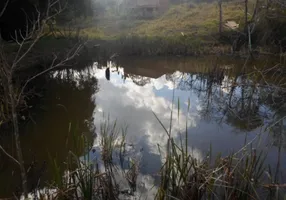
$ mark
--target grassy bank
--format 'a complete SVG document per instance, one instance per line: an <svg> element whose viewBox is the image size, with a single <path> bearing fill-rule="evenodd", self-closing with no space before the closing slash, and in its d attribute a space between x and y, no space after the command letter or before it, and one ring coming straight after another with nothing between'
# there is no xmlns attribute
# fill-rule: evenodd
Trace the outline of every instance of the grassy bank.
<svg viewBox="0 0 286 200"><path fill-rule="evenodd" d="M170 5L170 8L164 13L151 19L142 19L131 16L127 14L116 14L112 11L108 11L96 20L89 19L76 20L71 26L80 28L80 34L75 28L71 29L56 26L54 35L61 37L64 35L79 35L84 38L88 38L93 44L99 43L104 51L110 51L122 55L187 55L212 54L230 52L230 43L221 40L218 34L219 24L219 11L217 3L208 3L191 4L189 3L178 5ZM244 28L244 6L243 2L223 2L223 23L230 21L234 21L239 24L239 29ZM224 25L223 31L227 37L231 35L231 30ZM250 12L254 2L249 2ZM71 34L63 32L70 30Z"/></svg>
<svg viewBox="0 0 286 200"><path fill-rule="evenodd" d="M94 19L77 19L65 27L55 26L54 31L51 35L57 38L81 37L90 41L90 46L96 45L100 45L100 52L107 53L111 56L115 54L122 55L179 55L183 56L188 55L213 54L227 54L232 53L232 47L241 54L248 53L248 40L243 34L245 26L244 6L244 2L238 1L222 2L222 33L219 35L219 10L217 2L207 3L186 3L178 5L170 5L169 9L161 14L148 19L137 18L127 13L118 13L109 9L104 14L99 16ZM266 35L276 34L276 29L271 26L272 22L267 19L263 9L264 4L262 1L258 6L258 13L256 19L252 19L256 2L257 1L248 1L248 19L250 23L255 21L256 27L252 37L252 51L267 53L269 52L280 53L280 46L273 43L273 38L266 41ZM263 27L272 27L268 33ZM229 23L235 24L235 28L230 28ZM282 25L277 22L277 27Z"/></svg>
<svg viewBox="0 0 286 200"><path fill-rule="evenodd" d="M144 19L133 17L127 14L115 13L109 10L102 16L95 20L89 19L85 21L84 19L75 21L72 26L80 28L80 32L73 30L72 35L80 35L80 37L87 38L94 44L101 45L102 52L111 52L111 55L115 54L124 55L189 55L212 54L225 54L232 53L231 49L234 43L239 43L238 51L243 54L247 52L247 39L243 36L239 41L238 39L244 31L245 25L244 6L244 2L238 1L222 2L222 22L223 24L221 36L219 33L219 10L217 2L209 3L188 3L177 5L171 5L167 11L160 15L150 19ZM254 33L252 42L257 44L251 49L258 52L279 52L277 45L262 43L260 45L261 36L265 31L260 28L266 20L260 20L257 24L257 32ZM255 1L248 1L249 21L253 20L252 17L256 3ZM233 29L228 26L229 22L236 24L236 28ZM263 9L258 18L264 18ZM57 30L62 33L62 27L58 27ZM55 35L58 36L64 35L56 32ZM275 48L268 48L275 45Z"/></svg>
<svg viewBox="0 0 286 200"><path fill-rule="evenodd" d="M165 36L173 36L180 35L182 32L183 34L209 41L211 41L215 38L211 38L218 33L219 27L219 11L218 6L216 1L215 3L185 4L173 6L163 15L157 19L152 20L147 23L142 24L137 27L133 29L136 34L143 35L156 36L160 35ZM232 1L234 2L224 2L222 5L223 19L223 23L230 21L234 21L239 24L239 28L244 26L243 21L244 11L243 13L244 6L242 2ZM223 31L228 31L228 28L224 27Z"/></svg>
<svg viewBox="0 0 286 200"><path fill-rule="evenodd" d="M49 33L37 46L34 51L36 56L31 60L37 61L45 58L50 59L51 56L45 56L52 52L57 52L70 49L75 39L81 38L82 41L89 41L83 55L89 54L93 56L97 53L103 54L102 57L109 57L115 54L122 55L141 55L145 56L170 55L180 56L210 54L228 54L232 53L232 45L237 36L238 31L243 32L244 28L244 2L238 1L232 1L230 2L223 2L222 7L223 26L222 35L218 35L219 25L219 10L217 2L209 3L197 3L199 4L188 3L177 5L170 5L169 9L164 13L151 19L139 19L126 14L116 13L111 10L106 11L104 15L100 16L95 19L90 18L86 19L76 19L70 24L65 27L55 26L52 33ZM224 25L229 21L233 21L238 24L238 28L233 30ZM248 2L249 20L251 17L255 3L253 0ZM256 51L260 52L264 51L269 52L271 49L256 47ZM245 46L239 51L243 53L247 52ZM94 50L94 46L100 47ZM34 62L29 60L27 63Z"/></svg>
<svg viewBox="0 0 286 200"><path fill-rule="evenodd" d="M99 55L110 55L117 54L120 56L132 55L141 56L159 56L166 55L181 56L202 55L222 53L230 53L231 51L230 47L226 45L218 45L214 43L208 42L203 41L198 39L186 36L182 36L170 37L152 37L146 36L142 37L136 36L132 36L120 37L116 39L110 40L95 40L91 42L98 49Z"/></svg>
<svg viewBox="0 0 286 200"><path fill-rule="evenodd" d="M176 5L170 5L168 10L161 14L150 19L146 19L129 15L128 13L124 14L116 14L111 11L106 12L104 15L98 18L97 22L94 22L94 27L91 22L81 26L87 35L91 36L102 36L111 37L123 35L154 36L177 36L182 34L180 33L207 40L213 40L212 35L218 34L219 24L219 10L217 2L213 2L211 3L187 3ZM223 2L222 7L223 23L230 21L234 21L239 24L239 27L244 28L244 2L238 1L231 1L229 2ZM252 12L255 1L249 1L249 12ZM223 31L228 31L228 27L224 27ZM95 26L97 27L97 31L93 31Z"/></svg>

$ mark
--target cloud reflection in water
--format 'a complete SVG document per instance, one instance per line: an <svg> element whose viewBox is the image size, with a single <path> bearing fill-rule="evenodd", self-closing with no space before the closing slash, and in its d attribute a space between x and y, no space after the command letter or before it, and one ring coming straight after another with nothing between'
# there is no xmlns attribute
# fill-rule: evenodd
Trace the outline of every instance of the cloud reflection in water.
<svg viewBox="0 0 286 200"><path fill-rule="evenodd" d="M105 73L105 69L93 68L94 77L97 77L99 85L99 92L95 94L95 102L97 106L94 114L95 126L99 127L104 114L109 116L110 121L117 121L117 125L128 125L127 136L127 142L134 144L137 150L143 149L141 161L141 169L137 179L138 189L143 196L148 194L148 199L156 194L155 180L153 176L158 173L162 163L166 154L166 146L168 137L163 128L154 116L153 111L157 115L166 128L169 129L170 120L171 116L173 88L175 88L175 83L166 79L165 75L157 79L150 78L142 87L134 83L134 78L126 77L124 80L124 69L110 66L110 80L106 80ZM179 138L180 133L184 134L186 127L185 121L188 120L188 128L196 127L196 115L186 115L186 113L181 107L178 113L178 106L174 105L173 109L172 134L172 138ZM202 156L199 150L190 148L190 150L196 158L201 159ZM100 136L95 139L95 146L99 148ZM119 184L126 185L122 179ZM159 145L160 151L158 149Z"/></svg>

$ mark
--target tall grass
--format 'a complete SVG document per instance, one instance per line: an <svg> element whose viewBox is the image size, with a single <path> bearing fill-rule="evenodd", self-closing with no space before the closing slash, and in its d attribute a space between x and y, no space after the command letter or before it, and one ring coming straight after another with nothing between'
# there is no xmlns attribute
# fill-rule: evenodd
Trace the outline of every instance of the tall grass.
<svg viewBox="0 0 286 200"><path fill-rule="evenodd" d="M84 156L80 157L71 151L66 161L66 169L60 169L59 165L55 159L50 158L50 164L51 162L54 177L53 182L48 185L48 188L50 188L51 194L40 194L38 196L48 196L48 199L78 199L92 200L99 199L101 200L118 199L121 194L127 191L122 191L117 179L116 179L119 175L126 179L130 189L127 193L134 193L136 189L136 178L138 174L138 168L139 164L135 161L130 161L127 171L118 169L117 163L114 160L119 156L120 161L124 162L126 150L126 145L125 141L126 133L126 128L119 129L116 121L112 123L108 120L101 123L97 137L99 140L98 146L92 147L91 149L91 144L87 138L83 135L78 135L74 133L71 141L72 145L81 149L83 146L85 151L81 152Z"/></svg>
<svg viewBox="0 0 286 200"><path fill-rule="evenodd" d="M186 129L181 135L180 140L176 141L172 136L172 120L174 112L172 108L171 115L170 126L166 128L154 112L155 117L162 126L168 136L168 140L166 146L166 155L160 155L165 157L160 172L160 180L155 198L159 200L172 199L190 200L211 199L227 199L231 200L242 199L281 199L285 198L285 184L281 184L277 177L277 173L272 171L265 163L267 152L253 148L253 140L243 146L240 150L225 157L213 154L211 145L208 153L204 158L200 160L196 158L188 146L188 123L186 120ZM119 155L119 160L124 162L126 154L126 134L127 128L119 129L116 121L112 123L109 119L101 124L97 137L99 141L97 149L91 148L85 137L74 134L75 146L85 146L84 156L80 158L75 154L71 152L67 160L67 167L64 171L64 176L61 172L56 161L51 159L54 171L54 182L48 188L53 189L53 193L45 196L46 199L74 199L78 200L82 199L93 200L126 199L135 195L137 184L137 178L140 171L139 163L135 160L129 159L129 167L127 170L119 169L119 165L115 162ZM130 189L127 191L122 189L119 184L118 176L119 174L124 177L128 184ZM190 101L188 101L188 113L190 108ZM180 103L178 99L178 108L180 108Z"/></svg>
<svg viewBox="0 0 286 200"><path fill-rule="evenodd" d="M253 140L244 146L238 151L224 157L219 154L213 155L211 146L208 154L201 160L196 159L188 148L188 131L186 123L185 138L181 137L179 142L175 141L171 134L172 125L171 121L169 131L160 120L158 116L154 115L163 128L168 136L167 151L165 161L161 169L161 179L156 199L160 200L169 199L197 200L202 199L227 199L231 200L236 199L276 199L285 198L285 184L281 184L273 181L274 175L270 167L267 167L265 163L267 152L253 148ZM189 113L190 102L188 102L188 111ZM178 101L178 108L181 106ZM172 122L172 113L171 120Z"/></svg>

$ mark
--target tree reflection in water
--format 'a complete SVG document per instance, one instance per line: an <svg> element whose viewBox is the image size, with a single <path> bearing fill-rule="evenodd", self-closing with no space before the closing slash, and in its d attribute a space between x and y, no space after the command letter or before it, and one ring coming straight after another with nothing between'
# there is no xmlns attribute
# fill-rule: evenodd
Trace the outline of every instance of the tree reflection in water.
<svg viewBox="0 0 286 200"><path fill-rule="evenodd" d="M56 72L45 78L44 84L34 84L44 91L41 96L36 105L30 112L30 118L22 123L21 138L22 148L26 166L28 170L28 184L31 190L44 184L52 178L53 174L51 170L51 163L55 160L58 164L59 169L62 174L66 167L65 162L70 150L78 155L83 155L83 148L73 141L74 134L78 136L83 135L88 138L92 139L94 130L93 123L93 112L95 108L95 104L92 97L97 91L97 79L91 75L88 69L80 72L69 70L65 70ZM14 193L20 184L18 166L6 158L5 165L1 167L0 178L6 182L0 181L1 190L0 197L8 196ZM13 148L10 136L8 136L1 140L9 152L13 154Z"/></svg>
<svg viewBox="0 0 286 200"><path fill-rule="evenodd" d="M154 103L158 106L158 111L163 110L165 121L169 120L167 113L171 104L169 96L174 88L197 97L195 114L198 118L220 124L226 124L236 129L241 133L248 133L261 127L269 132L272 138L271 143L278 147L278 153L285 147L285 105L286 95L280 75L280 79L272 75L268 75L269 71L255 70L249 72L245 70L241 72L230 64L209 63L205 66L200 63L196 66L187 67L183 64L179 64L172 68L167 62L163 62L165 68L161 66L155 67L156 62L152 61L152 66L147 63L142 67L134 64L130 67L122 65L124 67L114 66L109 63L106 67L97 65L92 68L87 68L82 71L66 70L53 73L44 88L47 88L43 97L38 105L31 114L31 119L23 130L27 134L22 136L23 146L26 163L39 163L35 169L40 167L43 162L49 160L47 151L53 157L61 161L65 161L69 149L75 150L74 146L69 142L71 133L86 134L92 137L94 130L94 122L93 118L95 110L94 98L97 97L98 107L101 106L103 112L108 112L109 108L113 112L117 112L116 116L122 119L130 117L129 122L133 122L138 129L133 129L132 133L137 137L142 136L146 148L163 140L160 134L161 126L157 129L151 110L155 108ZM146 128L144 122L152 128L147 138L145 132L139 135L138 131L141 123ZM0 175L6 179L12 175L10 169L14 167L10 162ZM97 84L97 78L101 81L101 96L93 95L98 91ZM10 178L9 188L5 191L14 190L16 181ZM232 131L220 136L221 143L230 140L226 135ZM153 165L156 157L159 164L161 160L153 151L148 157L155 156L152 160ZM210 139L199 136L197 140L193 137L194 141ZM33 183L39 176L35 175L29 180ZM48 180L50 176L48 172L42 180ZM95 78L96 70L101 71ZM201 133L209 131L206 127ZM231 145L237 141L230 141ZM2 188L7 188L5 183ZM125 95L129 90L129 96ZM186 118L180 117L182 121ZM181 111L182 115L187 114ZM211 136L205 133L206 137ZM211 125L211 129L216 126Z"/></svg>
<svg viewBox="0 0 286 200"><path fill-rule="evenodd" d="M285 114L285 109L282 109L285 104L283 101L284 91L281 78L273 81L265 71L256 69L248 70L238 70L231 64L226 65L200 66L190 66L189 68L182 66L183 70L176 71L176 67L166 66L151 67L143 65L135 64L131 66L123 66L116 71L121 74L114 78L113 82L108 83L104 89L111 90L118 96L118 102L112 106L112 111L120 114L114 116L126 118L130 122L144 124L144 119L140 118L136 122L136 116L121 115L123 109L125 113L126 111L137 106L135 99L138 96L143 99L143 107L151 111L152 107L148 102L148 97L140 96L141 93L147 93L146 89L152 93L152 97L165 99L169 104L172 100L172 89L175 88L176 100L182 98L180 108L174 106L175 110L180 109L180 114L190 114L195 117L195 122L198 126L188 130L191 140L190 144L202 151L209 147L209 142L211 143L215 153L219 151L228 156L229 151L236 151L257 136L267 143L259 146L256 146L256 140L251 147L255 147L271 152L266 164L270 164L271 168L276 165L277 159L281 154L283 146L285 147L285 126L281 123L274 124L281 120ZM187 98L191 98L193 108L190 113L185 113L185 103ZM104 110L108 110L109 106L104 103L110 96L101 94L101 105ZM282 168L278 162L275 172L280 172ZM150 135L159 135L157 131L152 131ZM221 125L223 129L221 131L214 130ZM119 79L124 76L125 82ZM162 113L158 116L163 118ZM282 163L283 169L286 165ZM135 129L134 134L138 135ZM141 111L137 115L142 115Z"/></svg>
<svg viewBox="0 0 286 200"><path fill-rule="evenodd" d="M177 88L181 90L191 90L197 94L200 100L201 105L200 116L207 120L216 120L219 124L223 122L244 131L250 131L260 127L264 127L271 130L274 141L274 145L286 147L285 136L285 111L286 90L281 83L283 77L279 76L275 78L275 82L270 82L264 79L269 75L265 73L259 82L257 80L257 71L250 74L251 75L243 73L234 75L231 69L227 70L224 70L222 74L212 70L206 70L206 73L181 73L177 72L173 74L166 75L166 79L177 83ZM260 81L263 77L264 82Z"/></svg>
<svg viewBox="0 0 286 200"><path fill-rule="evenodd" d="M175 84L177 89L184 91L191 91L198 96L200 103L199 115L205 120L211 121L215 121L220 124L225 123L243 132L250 132L260 127L264 130L270 130L274 139L273 143L277 145L286 146L285 142L285 126L277 130L277 126L281 126L281 120L284 124L284 117L286 112L285 107L286 95L285 82L283 78L284 75L277 64L271 68L267 68L268 65L272 66L272 62L268 60L263 63L250 62L246 63L235 61L220 62L221 60L216 59L211 62L206 61L202 62L200 59L190 63L177 63L172 60L167 62L155 61L152 60L152 66L144 59L139 62L132 61L130 65L127 61L122 61L122 66L129 73L123 72L121 77L127 78L131 78L136 85L141 86L151 83L153 78L164 76L166 80ZM265 66L265 70L263 67L258 68L254 66ZM119 74L119 69L117 64L117 69ZM179 68L180 71L175 71Z"/></svg>

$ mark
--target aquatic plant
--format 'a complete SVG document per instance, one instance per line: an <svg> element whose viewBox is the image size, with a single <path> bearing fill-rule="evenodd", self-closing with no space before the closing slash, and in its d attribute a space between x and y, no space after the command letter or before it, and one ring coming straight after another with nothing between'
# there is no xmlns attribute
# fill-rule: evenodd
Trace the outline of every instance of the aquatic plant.
<svg viewBox="0 0 286 200"><path fill-rule="evenodd" d="M264 198L272 199L283 198L285 184L280 184L278 179L274 180L274 174L270 167L265 166L265 159L268 153L253 147L253 142L258 138L255 138L245 145L238 151L224 157L219 154L214 156L211 145L208 153L204 158L200 160L195 157L188 146L188 132L187 128L178 141L172 138L172 122L169 127L165 127L156 114L155 117L162 126L168 136L168 140L166 146L166 155L160 154L165 157L160 172L160 181L155 199L161 200L166 199L266 199ZM89 149L92 153L88 153L80 159L75 154L71 153L70 163L76 163L74 170L69 169L62 178L58 172L55 182L57 186L54 196L57 199L124 199L123 193L133 196L136 189L137 176L140 171L139 164L135 162L131 162L129 169L123 173L124 177L128 182L130 187L130 191L121 191L118 182L118 169L113 161L117 158L115 152L119 150L120 156L124 156L126 152L126 143L125 139L126 133L126 129L121 130L123 134L120 138L120 133L116 122L105 121L101 126L99 134L101 150L100 157L91 158L96 150ZM82 137L76 141L85 140ZM172 121L173 111L172 112L170 121ZM100 167L102 161L104 168ZM181 106L178 100L178 108ZM187 108L190 109L190 101Z"/></svg>

